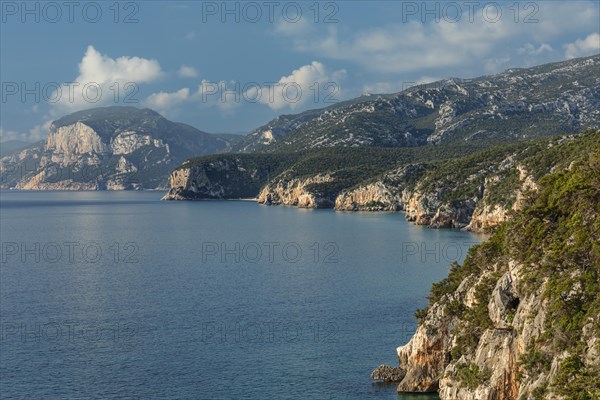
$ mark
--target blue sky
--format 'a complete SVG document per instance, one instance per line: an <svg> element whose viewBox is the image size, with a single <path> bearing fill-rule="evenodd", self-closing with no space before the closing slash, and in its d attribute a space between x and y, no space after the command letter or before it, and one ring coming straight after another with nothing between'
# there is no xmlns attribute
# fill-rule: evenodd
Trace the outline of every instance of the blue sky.
<svg viewBox="0 0 600 400"><path fill-rule="evenodd" d="M70 112L97 106L128 105L153 108L172 120L185 122L207 132L248 132L280 114L289 114L367 93L389 93L399 91L411 85L449 77L472 77L499 72L510 67L523 67L600 53L599 1L403 2L398 1L278 2L127 1L123 2L74 2L72 7L62 2L1 2L0 50L2 91L0 125L2 140L18 139L31 141L43 138L51 121Z"/></svg>

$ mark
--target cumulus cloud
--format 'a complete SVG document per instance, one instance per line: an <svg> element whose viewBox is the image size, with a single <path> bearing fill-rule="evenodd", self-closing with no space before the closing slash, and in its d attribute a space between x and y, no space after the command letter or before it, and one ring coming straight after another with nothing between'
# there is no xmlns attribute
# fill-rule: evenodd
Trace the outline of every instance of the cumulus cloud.
<svg viewBox="0 0 600 400"><path fill-rule="evenodd" d="M29 142L35 142L44 139L47 135L52 122L53 121L49 120L41 124L36 125L31 129L27 132L21 132L9 130L6 130L0 127L0 142L3 142L11 140L17 140Z"/></svg>
<svg viewBox="0 0 600 400"><path fill-rule="evenodd" d="M84 82L97 82L99 83L119 81L129 81L141 83L154 81L161 76L161 68L158 61L135 57L124 56L114 59L111 58L107 55L103 55L90 45L87 50L79 66L80 74L77 79Z"/></svg>
<svg viewBox="0 0 600 400"><path fill-rule="evenodd" d="M94 107L107 104L114 101L116 92L121 98L126 95L127 89L126 85L137 86L142 83L154 82L164 74L158 61L144 58L124 56L115 59L102 54L90 45L79 64L79 75L73 80L74 85L69 87L69 91L61 90L61 94L55 104L64 110L71 110L89 107ZM67 95L71 90L73 95Z"/></svg>
<svg viewBox="0 0 600 400"><path fill-rule="evenodd" d="M187 88L183 88L175 92L163 92L155 93L149 96L145 101L146 106L162 113L167 113L176 106L188 100L191 91Z"/></svg>
<svg viewBox="0 0 600 400"><path fill-rule="evenodd" d="M182 65L178 71L178 75L183 78L193 78L198 76L199 74L197 70L193 67L185 65Z"/></svg>
<svg viewBox="0 0 600 400"><path fill-rule="evenodd" d="M293 71L290 75L281 77L277 82L272 85L264 85L261 87L256 86L246 91L245 97L258 100L257 102L268 105L271 109L276 110L289 106L292 110L297 108L310 102L319 103L323 103L339 101L341 89L340 81L344 79L346 75L346 70L340 70L329 73L324 65L314 60L311 64L305 65Z"/></svg>
<svg viewBox="0 0 600 400"><path fill-rule="evenodd" d="M600 33L592 33L584 39L578 39L573 43L566 44L564 47L565 49L565 57L568 59L590 55L600 52Z"/></svg>

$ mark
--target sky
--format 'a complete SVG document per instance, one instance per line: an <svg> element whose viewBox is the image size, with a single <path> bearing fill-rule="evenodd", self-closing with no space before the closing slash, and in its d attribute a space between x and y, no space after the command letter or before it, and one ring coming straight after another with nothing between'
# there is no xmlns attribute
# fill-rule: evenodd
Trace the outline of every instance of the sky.
<svg viewBox="0 0 600 400"><path fill-rule="evenodd" d="M296 113L369 93L394 93L415 85L451 77L469 78L501 72L507 68L524 67L600 53L600 1L513 1L505 2L465 1L417 2L409 1L226 1L74 1L26 2L1 0L0 5L0 79L1 83L0 140L36 141L44 138L52 121L72 112L95 107L117 105L152 108L172 120L186 123L210 133L247 133L280 115Z"/></svg>

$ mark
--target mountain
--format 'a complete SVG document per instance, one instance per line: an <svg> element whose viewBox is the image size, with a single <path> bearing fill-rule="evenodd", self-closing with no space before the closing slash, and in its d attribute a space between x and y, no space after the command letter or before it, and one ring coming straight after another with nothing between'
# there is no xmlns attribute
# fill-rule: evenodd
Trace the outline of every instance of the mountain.
<svg viewBox="0 0 600 400"><path fill-rule="evenodd" d="M328 147L409 147L430 144L460 143L487 140L502 141L529 140L552 134L562 134L600 125L600 55L576 59L529 68L512 68L500 74L472 79L450 79L414 87L396 94L364 96L319 110L310 110L297 115L284 115L253 131L234 147L234 151L247 152L257 151L276 152L300 151Z"/></svg>
<svg viewBox="0 0 600 400"><path fill-rule="evenodd" d="M29 146L33 144L32 143L18 140L9 140L4 142L0 143L0 157L10 154Z"/></svg>
<svg viewBox="0 0 600 400"><path fill-rule="evenodd" d="M150 189L166 187L168 174L186 159L195 156L230 151L231 147L240 137L233 135L213 135L198 130L186 124L171 122L152 110L129 107L109 107L91 109L70 114L53 122L47 139L15 153L1 157L0 180L2 188L33 189L91 189L95 190Z"/></svg>
<svg viewBox="0 0 600 400"><path fill-rule="evenodd" d="M554 169L566 167L582 154L589 151L600 151L600 129L591 129L577 134L495 145L471 143L463 145L424 146L413 148L333 148L293 153L264 153L216 155L191 159L175 170L170 177L171 187L164 200L222 199L227 198L256 198L259 203L270 205L277 204L311 208L334 208L340 211L404 211L407 219L417 224L440 228L446 227L485 231L505 221L513 211L520 209L524 194L535 187L540 178Z"/></svg>
<svg viewBox="0 0 600 400"><path fill-rule="evenodd" d="M415 335L396 350L399 366L381 366L373 372L372 378L398 383L398 392L438 392L442 400L483 399L511 400L524 399L600 399L600 247L597 239L600 228L600 152L597 145L592 149L583 149L571 162L562 164L538 180L538 187L524 197L522 209L501 225L488 241L471 249L463 265L454 265L448 277L432 287L427 309L416 312L420 322Z"/></svg>

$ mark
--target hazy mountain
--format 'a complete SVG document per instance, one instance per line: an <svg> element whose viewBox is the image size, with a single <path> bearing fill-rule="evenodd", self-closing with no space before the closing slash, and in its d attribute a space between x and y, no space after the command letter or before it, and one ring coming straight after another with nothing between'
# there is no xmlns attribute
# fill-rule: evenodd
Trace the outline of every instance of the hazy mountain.
<svg viewBox="0 0 600 400"><path fill-rule="evenodd" d="M0 157L15 152L24 148L33 145L31 144L33 143L24 141L16 140L7 140L9 141L1 142L0 145Z"/></svg>
<svg viewBox="0 0 600 400"><path fill-rule="evenodd" d="M186 124L171 122L152 110L129 107L109 107L91 109L70 114L53 122L47 139L34 145L2 158L0 174L2 187L11 187L23 189L120 189L160 188L165 186L169 172L188 158L195 156L230 151L232 143L240 138L234 135L214 135L201 131Z"/></svg>

